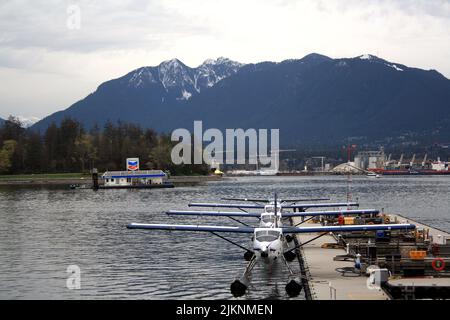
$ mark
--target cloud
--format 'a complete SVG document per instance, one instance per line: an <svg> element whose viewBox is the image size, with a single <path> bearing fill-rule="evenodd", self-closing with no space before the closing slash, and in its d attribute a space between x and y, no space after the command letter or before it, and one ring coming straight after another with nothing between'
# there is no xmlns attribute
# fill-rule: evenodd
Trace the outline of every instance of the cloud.
<svg viewBox="0 0 450 320"><path fill-rule="evenodd" d="M53 1L42 3L37 3L30 1L6 1L0 5L0 28L4 31L0 39L3 46L19 49L28 48L43 48L57 51L86 52L133 48L137 46L154 47L158 45L160 39L166 37L181 36L204 31L201 26L194 26L182 16L175 14L153 1L130 0L126 1L111 0L106 2L94 0L76 1ZM69 7L79 7L80 23L80 29L68 29L68 22L75 13L67 11Z"/></svg>
<svg viewBox="0 0 450 320"><path fill-rule="evenodd" d="M25 116L42 116L68 106L94 90L102 82L122 75L141 66L156 65L164 60L176 57L191 66L196 66L207 58L225 56L242 62L279 61L290 58L298 58L314 51L336 58L371 53L395 62L426 69L436 69L450 78L450 1L439 0L397 1L377 0L326 0L318 1L296 0L271 0L267 1L245 0L165 0L155 1L133 0L48 0L44 2L27 0L3 0L0 4L0 77L8 98L0 95L0 116L7 117L6 110L17 108ZM80 9L80 28L68 29L68 22L74 12L67 12L71 5ZM24 98L22 83L26 83L30 94ZM39 95L40 89L49 95ZM53 86L59 90L49 90Z"/></svg>

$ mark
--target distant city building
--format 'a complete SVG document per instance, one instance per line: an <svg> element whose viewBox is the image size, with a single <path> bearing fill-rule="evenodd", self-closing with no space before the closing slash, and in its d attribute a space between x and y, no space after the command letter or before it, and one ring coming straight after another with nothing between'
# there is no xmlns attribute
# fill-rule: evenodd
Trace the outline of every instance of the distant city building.
<svg viewBox="0 0 450 320"><path fill-rule="evenodd" d="M383 168L384 165L386 161L386 156L382 147L379 151L361 151L356 155L354 160L355 166L361 169L366 170L370 169Z"/></svg>

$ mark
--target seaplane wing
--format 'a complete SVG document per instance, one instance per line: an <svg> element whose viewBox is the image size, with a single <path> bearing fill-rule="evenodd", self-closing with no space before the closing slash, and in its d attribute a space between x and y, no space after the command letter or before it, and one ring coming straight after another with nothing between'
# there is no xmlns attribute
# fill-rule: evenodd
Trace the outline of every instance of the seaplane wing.
<svg viewBox="0 0 450 320"><path fill-rule="evenodd" d="M129 229L163 230L182 231L186 231L209 232L214 232L237 233L254 233L255 228L249 227L239 227L217 226L213 226L191 225L183 225L161 224L150 224L132 223L126 226Z"/></svg>
<svg viewBox="0 0 450 320"><path fill-rule="evenodd" d="M224 208L235 208L254 209L264 209L264 205L252 204L230 204L210 203L191 203L187 206L192 207L205 207Z"/></svg>
<svg viewBox="0 0 450 320"><path fill-rule="evenodd" d="M282 217L290 217L321 216L329 216L350 215L362 215L379 214L380 210L369 209L365 209L363 210L351 210L329 211L312 211L288 213L281 213Z"/></svg>
<svg viewBox="0 0 450 320"><path fill-rule="evenodd" d="M316 201L327 201L332 200L329 198L312 198L308 199L282 199L283 202L294 202L292 203L299 202Z"/></svg>
<svg viewBox="0 0 450 320"><path fill-rule="evenodd" d="M284 233L311 233L334 232L343 232L366 231L389 230L408 230L417 228L412 224L381 224L377 225L365 225L331 226L298 227L285 227L281 228ZM255 228L251 227L239 227L219 226L185 225L159 224L150 224L132 223L126 226L129 229L163 230L180 231L213 232L236 233L254 233Z"/></svg>
<svg viewBox="0 0 450 320"><path fill-rule="evenodd" d="M203 211L181 211L171 210L166 212L167 215L176 215L197 216L213 216L234 217L252 217L259 218L261 217L261 213L257 213L235 212L225 212Z"/></svg>
<svg viewBox="0 0 450 320"><path fill-rule="evenodd" d="M229 201L240 201L257 202L262 202L267 203L271 201L267 199L245 198L222 198L222 200Z"/></svg>
<svg viewBox="0 0 450 320"><path fill-rule="evenodd" d="M372 209L366 209L364 210L351 210L329 211L320 211L300 212L296 213L286 212L278 213L283 217L325 216L353 215L364 215L377 214L381 211ZM228 217L249 217L260 218L262 213L233 212L229 212L203 211L185 211L171 210L166 212L167 215L173 215L196 216L205 216Z"/></svg>
<svg viewBox="0 0 450 320"><path fill-rule="evenodd" d="M296 208L303 209L309 208L328 207L337 207L348 206L346 207L353 206L359 206L359 204L357 203L312 203L308 204L296 204L286 205L282 204L282 208L286 208L288 209L292 208L292 209Z"/></svg>
<svg viewBox="0 0 450 320"><path fill-rule="evenodd" d="M333 232L345 232L364 231L401 230L405 230L414 229L417 227L412 224L379 224L377 225L361 225L327 226L301 227L282 227L283 233L310 233Z"/></svg>
<svg viewBox="0 0 450 320"><path fill-rule="evenodd" d="M222 200L229 201L241 201L256 202L260 202L269 203L274 201L272 200L264 199L246 198L222 198ZM283 199L282 202L295 202L316 201L328 201L331 199L327 198L313 198L309 199L286 199L288 200Z"/></svg>
<svg viewBox="0 0 450 320"><path fill-rule="evenodd" d="M261 204L233 204L211 203L191 203L187 206L192 207L202 207L225 208L232 208L253 209L264 209L265 206ZM282 208L292 208L292 209L296 208L303 209L317 207L326 207L357 206L360 204L356 203L349 203L320 203L298 204L294 204L286 205L282 204Z"/></svg>

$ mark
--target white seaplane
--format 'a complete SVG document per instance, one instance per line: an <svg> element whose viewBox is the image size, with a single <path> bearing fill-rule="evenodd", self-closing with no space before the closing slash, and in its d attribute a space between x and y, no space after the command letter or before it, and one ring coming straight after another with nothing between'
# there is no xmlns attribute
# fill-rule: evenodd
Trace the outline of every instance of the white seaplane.
<svg viewBox="0 0 450 320"><path fill-rule="evenodd" d="M302 217L302 221L295 226L300 225L318 216L331 217L329 216L366 215L373 216L379 214L379 210L372 209L358 210L353 210L315 211L305 211L310 204L300 207L296 207L293 212L288 212L283 208L286 208L286 203L300 202L305 201L314 201L331 200L327 198L310 199L278 200L275 208L275 201L262 199L234 198L223 198L223 200L242 201L269 203L263 206L263 213L254 213L243 210L237 212L223 211L190 211L170 210L165 213L171 216L201 216L222 217L226 217L245 226L250 226L236 218L249 217L258 218L260 222L259 225L260 228L282 226L283 220L294 217ZM321 206L328 207L330 203L318 203L313 205L317 207ZM335 203L333 205L347 205L350 203ZM290 242L292 239L289 235L285 238ZM217 204L206 204L208 206L214 206ZM191 204L191 206L199 206L199 204ZM300 212L295 211L298 208ZM350 205L358 205L353 203Z"/></svg>
<svg viewBox="0 0 450 320"><path fill-rule="evenodd" d="M301 227L297 226L281 226L281 218L297 216L308 216L351 214L373 214L379 212L375 210L347 210L312 212L283 212L283 209L306 210L307 208L353 206L358 206L358 203L319 203L295 204L278 201L276 194L273 202L264 200L260 202L269 202L269 206L258 204L220 204L192 203L188 206L205 207L250 209L264 209L271 212L257 213L239 212L212 212L190 211L168 211L167 214L217 216L226 216L232 218L237 217L254 217L262 219L265 213L269 214L273 220L266 225L255 227L239 222L245 225L237 227L233 226L191 225L131 223L126 227L131 229L208 232L246 251L244 258L249 261L241 278L234 281L230 287L232 294L236 297L244 295L250 282L249 277L257 262L261 262L265 265L271 265L282 259L289 272L290 278L285 288L288 296L297 296L301 291L302 287L300 279L292 270L287 261L294 261L296 255L294 251L313 240L330 232L344 232L390 230L408 230L415 229L415 225L411 224L350 225ZM252 234L252 249L247 248L225 237L220 233L231 233ZM318 236L304 243L289 248L287 236L299 233L320 233Z"/></svg>

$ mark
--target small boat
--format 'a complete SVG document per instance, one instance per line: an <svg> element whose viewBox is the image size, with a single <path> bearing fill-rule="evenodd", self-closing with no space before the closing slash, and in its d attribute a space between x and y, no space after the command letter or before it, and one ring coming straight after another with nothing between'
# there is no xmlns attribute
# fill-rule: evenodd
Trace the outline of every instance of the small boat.
<svg viewBox="0 0 450 320"><path fill-rule="evenodd" d="M85 185L76 184L72 184L68 187L72 190L81 189L90 189L90 187L89 186L84 184Z"/></svg>
<svg viewBox="0 0 450 320"><path fill-rule="evenodd" d="M380 178L380 175L379 174L372 172L370 172L366 174L367 177L374 178Z"/></svg>

